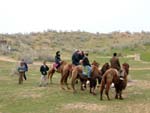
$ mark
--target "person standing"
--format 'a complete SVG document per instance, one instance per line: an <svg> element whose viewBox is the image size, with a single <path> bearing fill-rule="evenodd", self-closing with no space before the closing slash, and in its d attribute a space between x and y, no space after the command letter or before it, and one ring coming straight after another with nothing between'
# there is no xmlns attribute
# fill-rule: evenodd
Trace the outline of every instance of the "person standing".
<svg viewBox="0 0 150 113"><path fill-rule="evenodd" d="M41 78L40 85L38 86L42 86L42 85L46 86L47 84L47 72L49 69L49 68L46 64L46 60L45 62L44 60L43 65L41 65L40 70L41 74Z"/></svg>
<svg viewBox="0 0 150 113"><path fill-rule="evenodd" d="M23 59L20 61L24 64L25 70L24 76L23 76L26 81L27 79L26 73L28 70L28 66L24 59Z"/></svg>
<svg viewBox="0 0 150 113"><path fill-rule="evenodd" d="M20 66L18 67L19 77L19 84L22 84L23 82L23 78L26 70L25 66L23 62L20 62Z"/></svg>

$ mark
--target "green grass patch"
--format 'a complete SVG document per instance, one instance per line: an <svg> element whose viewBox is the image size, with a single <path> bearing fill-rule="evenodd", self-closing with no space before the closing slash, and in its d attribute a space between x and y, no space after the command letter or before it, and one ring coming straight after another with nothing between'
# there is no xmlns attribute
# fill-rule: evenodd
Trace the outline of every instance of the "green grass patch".
<svg viewBox="0 0 150 113"><path fill-rule="evenodd" d="M27 74L27 80L21 85L18 84L18 76L14 76L10 75L11 69L15 69L16 64L13 63L3 62L0 61L0 98L0 113L64 113L101 113L120 113L120 111L123 113L142 113L140 112L148 113L150 110L149 105L150 107L150 84L149 86L150 78L150 70L130 70L130 74L133 80L136 80L136 82L123 91L124 100L114 100L115 92L114 87L110 91L110 95L111 101L108 101L104 93L104 100L102 101L99 100L99 90L97 87L96 91L97 95L95 97L89 93L89 87L87 90L83 91L80 90L80 84L76 84L77 93L75 94L72 93L72 90L62 90L59 85L60 79L60 74L58 73L54 74L53 79L53 84L50 84L46 87L39 87L38 85L40 80L40 76L39 67L41 66L29 65L29 71ZM131 60L132 59L128 59L120 58L121 62L129 62L130 60L130 65L133 67L143 68L145 66L140 62L136 62ZM103 63L109 60L109 58L104 59L100 58L94 58L99 61ZM70 87L70 80L68 80L69 85Z"/></svg>

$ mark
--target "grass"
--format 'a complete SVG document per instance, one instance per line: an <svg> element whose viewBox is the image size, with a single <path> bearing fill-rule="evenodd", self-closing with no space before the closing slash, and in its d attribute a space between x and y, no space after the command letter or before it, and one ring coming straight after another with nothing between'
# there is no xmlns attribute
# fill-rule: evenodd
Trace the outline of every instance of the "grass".
<svg viewBox="0 0 150 113"><path fill-rule="evenodd" d="M150 87L149 83L150 81L150 70L132 70L131 69L130 74L133 80L135 80L131 86L127 87L127 89L123 92L124 100L115 100L114 97L114 89L110 90L111 101L108 101L105 95L103 101L99 101L99 89L96 89L97 95L93 96L89 94L89 90L84 91L80 91L80 84L75 85L78 92L75 94L72 93L72 90L61 90L59 83L60 78L60 74L55 74L53 78L53 84L49 84L48 87L38 87L39 81L40 79L39 66L31 65L29 65L29 72L27 73L28 79L27 81L24 81L23 85L18 85L18 77L16 76L10 76L11 70L17 64L6 62L4 62L0 61L0 113L101 113L121 113L119 112L126 113L149 113L150 111L150 107L149 109L150 103ZM128 59L120 58L121 62L127 61L128 62L130 61L130 64L132 68L148 67L148 65L145 66L142 62L136 62L131 60L132 59ZM108 59L100 58L96 58L103 63L103 62L108 61ZM70 79L68 82L70 83ZM92 54L91 57L93 58Z"/></svg>

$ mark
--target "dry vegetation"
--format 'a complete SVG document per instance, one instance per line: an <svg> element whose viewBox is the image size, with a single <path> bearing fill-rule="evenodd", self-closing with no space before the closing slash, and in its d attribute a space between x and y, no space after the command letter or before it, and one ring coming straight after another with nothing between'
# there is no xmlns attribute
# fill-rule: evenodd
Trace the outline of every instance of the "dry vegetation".
<svg viewBox="0 0 150 113"><path fill-rule="evenodd" d="M109 55L114 51L118 51L122 52L122 50L128 53L135 53L139 52L140 54L144 49L144 51L150 48L150 32L133 33L127 32L113 32L108 34L98 33L94 34L86 32L82 32L78 31L74 32L59 32L51 30L46 30L48 31L43 32L24 34L19 33L15 34L0 34L0 54L2 55L6 55L19 59L23 57L27 59L30 59L30 63L33 60L39 60L48 59L49 61L53 61L53 57L56 51L58 50L63 51L63 54L67 57L65 58L69 58L74 49L80 49L85 51L89 51L91 53L97 53L103 55ZM6 40L6 43L2 42Z"/></svg>

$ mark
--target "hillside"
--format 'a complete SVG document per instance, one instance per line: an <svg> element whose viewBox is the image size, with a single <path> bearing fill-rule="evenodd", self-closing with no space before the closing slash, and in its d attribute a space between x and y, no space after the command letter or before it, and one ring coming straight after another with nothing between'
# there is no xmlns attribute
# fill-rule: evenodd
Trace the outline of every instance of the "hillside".
<svg viewBox="0 0 150 113"><path fill-rule="evenodd" d="M32 60L42 60L44 59L53 60L53 55L54 57L56 50L60 50L65 58L63 59L70 59L71 55L75 48L76 49L80 49L84 51L88 51L94 55L95 54L102 55L103 56L112 54L112 52L116 51L122 55L133 54L140 54L143 59L149 61L150 55L150 32L131 33L129 32L113 32L108 34L100 33L93 34L91 33L78 31L70 32L58 32L50 30L42 32L25 34L18 33L16 34L0 34L0 55L4 55L12 57L16 59L25 58Z"/></svg>

